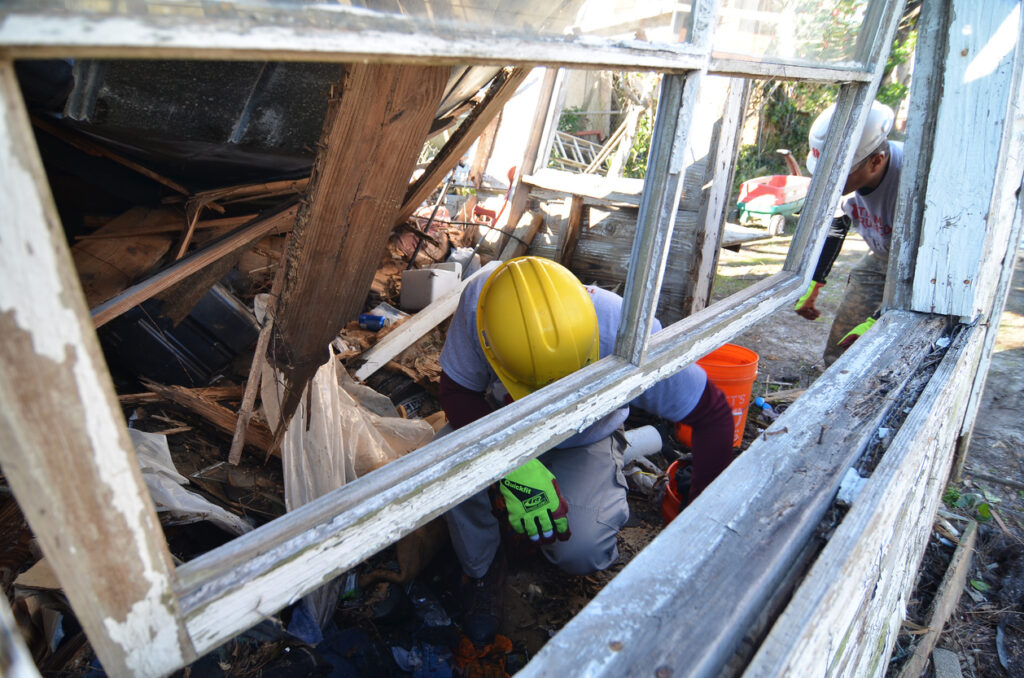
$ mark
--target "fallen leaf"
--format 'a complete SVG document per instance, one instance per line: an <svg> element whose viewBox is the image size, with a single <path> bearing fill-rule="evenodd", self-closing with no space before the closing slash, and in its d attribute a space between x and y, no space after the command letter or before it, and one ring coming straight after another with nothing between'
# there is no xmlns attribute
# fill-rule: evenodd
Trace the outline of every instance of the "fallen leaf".
<svg viewBox="0 0 1024 678"><path fill-rule="evenodd" d="M972 579L971 578L970 583L972 587L981 592L986 592L991 590L991 586L982 580Z"/></svg>

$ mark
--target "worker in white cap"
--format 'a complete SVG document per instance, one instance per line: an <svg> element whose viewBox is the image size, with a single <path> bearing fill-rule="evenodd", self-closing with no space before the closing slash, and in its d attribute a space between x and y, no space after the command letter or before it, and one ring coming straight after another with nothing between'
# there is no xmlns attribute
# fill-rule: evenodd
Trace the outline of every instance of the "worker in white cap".
<svg viewBox="0 0 1024 678"><path fill-rule="evenodd" d="M873 325L879 314L882 302L892 234L896 200L903 157L903 143L887 139L894 122L893 110L876 101L872 105L848 175L843 188L842 215L834 219L821 253L809 288L796 304L795 311L806 319L815 320L820 314L814 303L840 251L849 228L852 224L868 245L869 251L853 268L842 300L831 328L823 356L826 365L830 365L860 336ZM835 109L834 104L821 113L812 124L809 134L810 151L806 161L812 176L825 144L826 137Z"/></svg>

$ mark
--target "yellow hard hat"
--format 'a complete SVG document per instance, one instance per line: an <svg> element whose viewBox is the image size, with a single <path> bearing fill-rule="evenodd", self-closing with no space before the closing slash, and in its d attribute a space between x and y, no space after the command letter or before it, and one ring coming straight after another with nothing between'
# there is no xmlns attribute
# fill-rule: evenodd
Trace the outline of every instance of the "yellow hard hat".
<svg viewBox="0 0 1024 678"><path fill-rule="evenodd" d="M479 297L477 307L477 325L478 337L486 358L512 397L518 399L598 359L599 355L598 321L592 300L580 281L567 269L554 261L538 257L528 256L505 261L488 278Z"/></svg>

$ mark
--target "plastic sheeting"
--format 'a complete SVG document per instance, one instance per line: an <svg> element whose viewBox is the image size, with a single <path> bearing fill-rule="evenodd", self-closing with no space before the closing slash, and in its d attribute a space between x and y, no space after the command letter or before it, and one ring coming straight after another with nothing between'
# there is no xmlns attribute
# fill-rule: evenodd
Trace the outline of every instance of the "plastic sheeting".
<svg viewBox="0 0 1024 678"><path fill-rule="evenodd" d="M394 411L394 407L387 398L353 381L332 353L327 361L317 372L282 438L281 453L284 476L286 508L290 511L367 473L431 441L435 432L427 421L380 415ZM261 399L268 424L275 430L280 419L281 400L285 392L283 378L266 360L262 368ZM336 604L340 584L338 579L303 598L304 611L322 628L330 618ZM302 639L314 644L320 639L312 635Z"/></svg>
<svg viewBox="0 0 1024 678"><path fill-rule="evenodd" d="M202 521L208 521L233 534L240 535L253 529L251 524L232 513L183 487L189 483L188 479L178 473L175 468L165 435L145 432L129 428L129 433L136 451L142 475L158 513L164 513L170 516L170 520L163 518L165 524L187 524Z"/></svg>

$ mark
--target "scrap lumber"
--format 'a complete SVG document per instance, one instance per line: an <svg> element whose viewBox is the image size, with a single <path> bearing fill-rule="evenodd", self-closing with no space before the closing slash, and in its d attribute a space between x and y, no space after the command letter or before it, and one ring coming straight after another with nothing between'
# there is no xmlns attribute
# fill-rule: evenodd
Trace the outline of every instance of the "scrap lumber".
<svg viewBox="0 0 1024 678"><path fill-rule="evenodd" d="M90 309L94 327L98 328L133 307L169 288L207 266L249 245L263 237L294 222L297 211L297 205L290 205L272 214L242 226L219 238L203 249L192 254L146 280L134 285L115 297Z"/></svg>
<svg viewBox="0 0 1024 678"><path fill-rule="evenodd" d="M165 399L201 417L218 430L233 436L237 417L232 410L205 398L192 389L174 385L163 385L143 379L145 386ZM249 443L265 452L271 449L273 438L270 430L261 422L250 420L247 427L245 437Z"/></svg>
<svg viewBox="0 0 1024 678"><path fill-rule="evenodd" d="M235 400L242 398L244 390L241 386L214 386L191 389L197 396L210 401ZM165 402L165 398L154 391L119 395L118 400L122 406L127 406Z"/></svg>
<svg viewBox="0 0 1024 678"><path fill-rule="evenodd" d="M328 106L325 123L306 196L296 220L286 264L285 281L274 329L274 356L269 356L284 378L286 392L282 408L282 422L290 420L305 388L325 359L325 349L345 324L359 314L372 284L379 257L399 216L400 206L419 153L447 84L448 67L381 64L350 64L340 87L335 87Z"/></svg>
<svg viewBox="0 0 1024 678"><path fill-rule="evenodd" d="M362 354L363 363L354 375L356 379L364 381L399 354L455 312L463 289L473 280L480 275L488 275L497 266L497 262L492 262L460 282L459 286L436 300L403 322L369 350Z"/></svg>
<svg viewBox="0 0 1024 678"><path fill-rule="evenodd" d="M97 232L117 239L92 240L76 242L71 251L87 303L93 307L122 292L141 277L157 267L171 246L171 239L165 235L126 235L125 231L137 228L147 229L153 225L165 222L170 218L180 222L180 218L168 209L155 210L143 207L134 207L101 227Z"/></svg>
<svg viewBox="0 0 1024 678"><path fill-rule="evenodd" d="M532 69L528 66L503 69L492 82L485 96L461 124L437 155L420 178L409 187L402 205L394 222L396 224L404 222L435 189L492 121L501 111L505 103L509 100Z"/></svg>
<svg viewBox="0 0 1024 678"><path fill-rule="evenodd" d="M977 522L972 520L965 529L944 576L938 587L938 591L927 626L928 630L919 638L914 653L903 666L898 678L918 678L924 670L928 660L940 637L944 626L958 603L972 561L974 548L977 536Z"/></svg>
<svg viewBox="0 0 1024 678"><path fill-rule="evenodd" d="M224 204L250 199L261 199L283 195L303 193L308 188L309 177L304 178L230 186L198 192L192 195L191 199L207 205L212 202Z"/></svg>
<svg viewBox="0 0 1024 678"><path fill-rule="evenodd" d="M279 297L284 278L285 267L282 262L278 267L270 291L262 327L259 334L249 374L237 419L228 458L230 464L237 465L240 460L253 410L256 396L259 386L260 376L273 326Z"/></svg>

